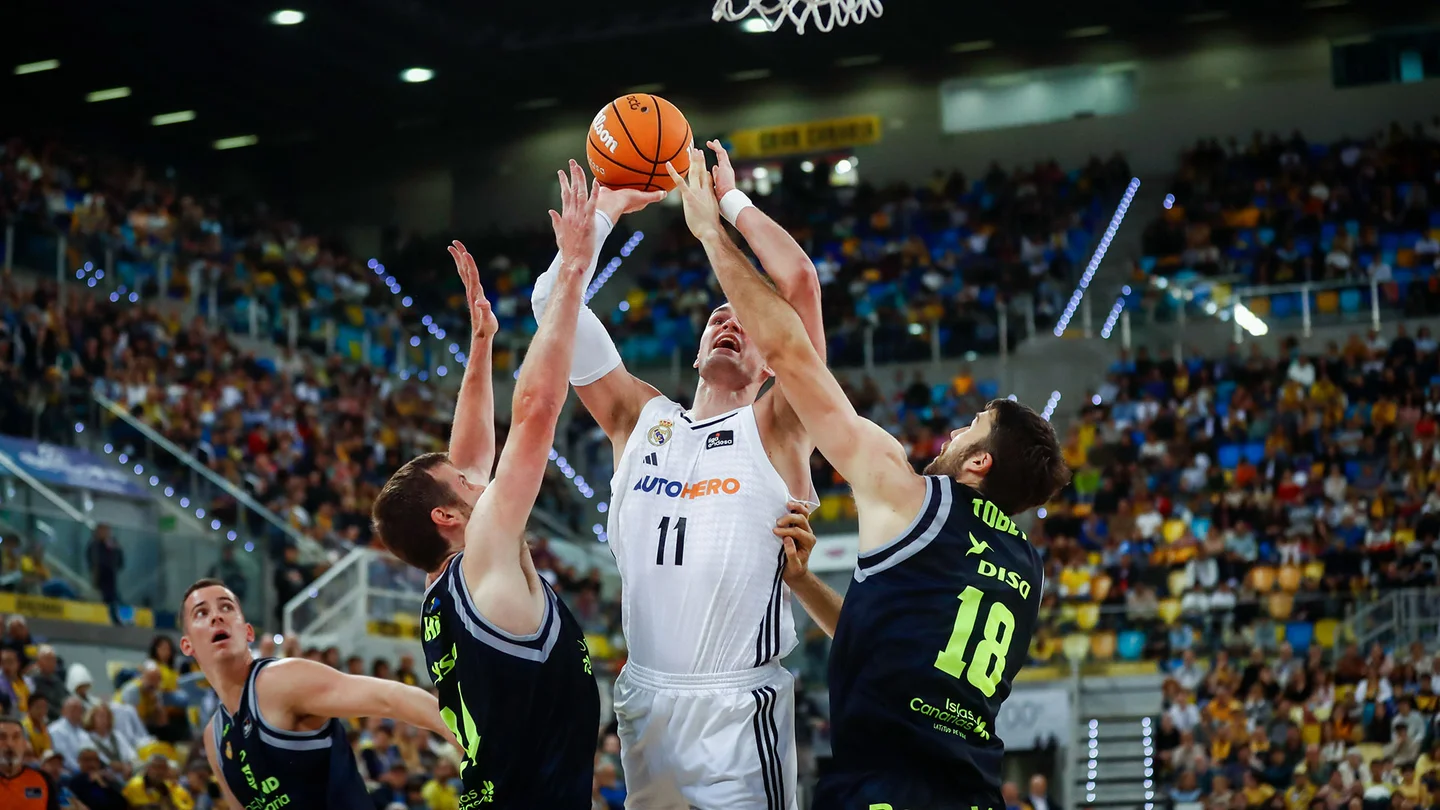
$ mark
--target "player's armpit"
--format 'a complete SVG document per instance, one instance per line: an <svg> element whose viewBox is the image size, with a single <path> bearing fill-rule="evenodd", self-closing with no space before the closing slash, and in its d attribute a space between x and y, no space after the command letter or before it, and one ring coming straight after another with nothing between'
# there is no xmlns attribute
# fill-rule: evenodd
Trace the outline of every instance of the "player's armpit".
<svg viewBox="0 0 1440 810"><path fill-rule="evenodd" d="M631 374L622 364L595 382L575 388L580 400L612 443L621 449L634 430L640 414L646 404L661 393L655 387Z"/></svg>
<svg viewBox="0 0 1440 810"><path fill-rule="evenodd" d="M244 810L243 806L233 794L228 787L214 743L214 717L206 726L202 737L208 761L215 779L224 797L229 810Z"/></svg>

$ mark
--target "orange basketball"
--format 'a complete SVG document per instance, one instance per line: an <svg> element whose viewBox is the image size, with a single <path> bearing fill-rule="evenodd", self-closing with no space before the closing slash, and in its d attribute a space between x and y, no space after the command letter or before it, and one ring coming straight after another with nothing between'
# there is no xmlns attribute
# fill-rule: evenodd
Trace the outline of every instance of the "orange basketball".
<svg viewBox="0 0 1440 810"><path fill-rule="evenodd" d="M664 166L669 161L682 175L690 166L689 149L692 145L692 132L684 116L673 104L658 96L637 93L620 97L600 110L593 120L587 136L587 157L591 171L601 184L614 189L669 190L675 185Z"/></svg>

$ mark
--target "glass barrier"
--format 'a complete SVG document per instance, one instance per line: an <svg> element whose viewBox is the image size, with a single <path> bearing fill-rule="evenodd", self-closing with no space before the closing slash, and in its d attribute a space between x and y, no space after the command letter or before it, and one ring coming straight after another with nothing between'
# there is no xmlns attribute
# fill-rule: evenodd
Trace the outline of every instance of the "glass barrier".
<svg viewBox="0 0 1440 810"><path fill-rule="evenodd" d="M263 554L247 554L235 542L178 527L167 529L162 518L155 526L143 527L118 522L108 523L124 558L116 581L118 603L176 613L185 590L197 579L209 576L221 579L236 592L252 621L268 623L273 606L269 594L268 565ZM93 598L99 601L91 561L91 547L97 524L106 522L103 515L90 522L78 521L33 491L16 477L0 471L0 527L8 553L29 557L31 570L47 571L46 561L57 563L83 579L80 583L64 583L56 576L35 575L19 587L59 598Z"/></svg>

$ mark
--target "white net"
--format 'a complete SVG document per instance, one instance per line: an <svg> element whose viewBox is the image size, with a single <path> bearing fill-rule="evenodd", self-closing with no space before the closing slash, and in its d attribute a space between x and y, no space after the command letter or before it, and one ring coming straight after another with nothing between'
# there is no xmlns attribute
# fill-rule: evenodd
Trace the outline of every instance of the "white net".
<svg viewBox="0 0 1440 810"><path fill-rule="evenodd" d="M749 18L763 21L767 31L776 31L788 21L793 22L799 34L803 34L808 23L823 33L839 26L862 23L871 17L880 17L883 12L882 0L716 0L712 16L715 21L738 21Z"/></svg>

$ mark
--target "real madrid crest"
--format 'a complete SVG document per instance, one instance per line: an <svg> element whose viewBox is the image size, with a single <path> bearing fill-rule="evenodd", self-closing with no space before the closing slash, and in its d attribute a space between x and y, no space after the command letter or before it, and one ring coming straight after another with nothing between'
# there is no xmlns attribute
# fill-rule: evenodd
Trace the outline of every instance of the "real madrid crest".
<svg viewBox="0 0 1440 810"><path fill-rule="evenodd" d="M657 425L649 429L647 437L650 444L658 447L663 445L669 441L672 435L673 429L673 423L669 420L661 419Z"/></svg>

